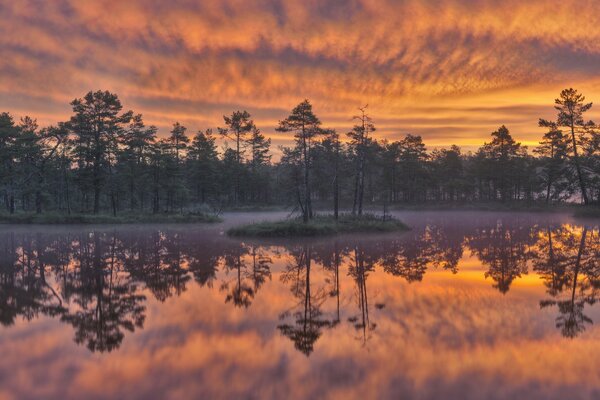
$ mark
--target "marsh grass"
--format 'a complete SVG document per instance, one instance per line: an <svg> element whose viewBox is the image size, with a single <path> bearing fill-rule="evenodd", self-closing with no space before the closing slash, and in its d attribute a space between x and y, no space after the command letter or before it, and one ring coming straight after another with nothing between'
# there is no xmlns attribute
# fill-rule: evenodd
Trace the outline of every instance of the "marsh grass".
<svg viewBox="0 0 600 400"><path fill-rule="evenodd" d="M495 202L453 203L436 203L432 202L423 204L412 204L396 205L390 206L390 210L401 211L478 211L501 212L530 212L551 213L572 212L575 206L568 204L554 204L548 205L541 202L522 203L516 202L505 202L507 203Z"/></svg>
<svg viewBox="0 0 600 400"><path fill-rule="evenodd" d="M574 211L573 216L577 218L600 218L600 207L594 206L583 206L579 207Z"/></svg>
<svg viewBox="0 0 600 400"><path fill-rule="evenodd" d="M69 214L48 212L40 214L30 213L0 214L0 223L7 224L128 224L151 223L213 223L222 221L219 217L212 215L200 213L174 214L153 214L125 213L117 215L116 217L109 214Z"/></svg>
<svg viewBox="0 0 600 400"><path fill-rule="evenodd" d="M232 228L226 232L230 236L263 237L306 237L323 236L347 233L377 233L399 231L404 231L409 229L405 224L395 218L387 217L385 220L381 217L372 214L368 214L361 216L354 216L350 214L344 214L336 221L334 217L330 215L324 216L317 216L305 224L301 218L288 219L274 222L259 222Z"/></svg>

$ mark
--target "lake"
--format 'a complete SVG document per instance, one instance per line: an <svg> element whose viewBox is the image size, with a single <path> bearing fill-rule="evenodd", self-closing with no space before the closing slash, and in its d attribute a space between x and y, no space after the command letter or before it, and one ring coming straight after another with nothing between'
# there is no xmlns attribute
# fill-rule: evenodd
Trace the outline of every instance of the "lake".
<svg viewBox="0 0 600 400"><path fill-rule="evenodd" d="M282 398L549 399L600 399L600 331L594 323L600 321L600 235L598 221L584 221L558 214L462 212L401 212L395 214L413 228L409 232L378 235L286 240L244 240L227 238L222 232L236 222L277 218L286 214L225 214L225 223L210 225L63 226L0 226L0 398L48 399L57 398L208 398Z"/></svg>

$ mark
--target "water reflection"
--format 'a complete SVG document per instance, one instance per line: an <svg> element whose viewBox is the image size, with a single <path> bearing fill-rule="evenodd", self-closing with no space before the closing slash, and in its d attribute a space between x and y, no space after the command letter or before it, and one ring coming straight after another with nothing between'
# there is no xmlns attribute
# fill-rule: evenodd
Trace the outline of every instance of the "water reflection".
<svg viewBox="0 0 600 400"><path fill-rule="evenodd" d="M321 335L323 329L334 326L334 323L324 316L321 307L328 298L330 294L323 285L314 288L311 279L311 267L313 260L312 249L311 245L304 245L298 248L290 250L291 258L281 276L281 282L288 286L297 303L291 310L287 310L280 315L280 320L285 321L291 319L291 322L284 322L277 327L284 336L288 337L294 344L295 348L306 355L310 355L314 349L314 345Z"/></svg>
<svg viewBox="0 0 600 400"><path fill-rule="evenodd" d="M467 246L487 268L485 275L495 281L494 286L502 293L507 293L513 281L528 273L528 261L531 257L536 242L535 235L536 227L506 223L498 221L495 226L490 227L476 228L472 235L467 238Z"/></svg>
<svg viewBox="0 0 600 400"><path fill-rule="evenodd" d="M227 293L225 301L233 303L237 307L242 307L246 308L250 306L257 292L267 279L271 279L271 273L270 266L272 262L271 258L263 251L255 246L241 246L228 253L223 256L224 262L224 268L229 279L225 279L221 285L221 291ZM212 269L215 273L217 269Z"/></svg>
<svg viewBox="0 0 600 400"><path fill-rule="evenodd" d="M592 320L584 314L586 305L593 305L597 302L600 286L600 272L598 260L600 248L598 234L598 230L586 227L563 226L553 231L548 229L546 238L539 247L538 257L535 269L541 273L551 299L542 300L539 305L543 308L557 306L559 314L556 319L556 327L560 329L564 336L572 338L583 332L588 324L592 324Z"/></svg>
<svg viewBox="0 0 600 400"><path fill-rule="evenodd" d="M0 324L12 326L18 318L30 321L45 315L72 327L73 340L93 352L109 352L120 347L126 335L144 328L149 298L164 303L179 296L192 286L219 293L223 302L243 311L250 309L263 290L268 297L283 287L287 294L277 302L278 314L271 316L275 331L292 342L295 349L310 357L316 345L326 330L350 328L363 347L378 333L377 314L385 312L389 297L370 289L370 278L380 272L392 290L397 277L416 286L423 281L429 271L448 271L460 281L464 259L475 256L482 277L500 293L508 296L512 285L530 273L536 274L547 295L538 302L542 310L556 310L555 326L564 337L575 338L593 322L586 310L597 302L600 288L600 239L598 227L566 223L557 224L511 218L494 218L470 223L443 222L438 219L427 221L407 234L384 236L370 240L354 237L298 242L247 243L181 229L152 229L76 230L64 233L13 231L0 233ZM342 288L341 281L350 283Z"/></svg>
<svg viewBox="0 0 600 400"><path fill-rule="evenodd" d="M351 256L349 262L348 275L353 278L355 285L356 298L359 310L358 316L353 316L347 319L354 325L356 330L362 332L362 339L364 345L370 337L370 332L376 328L376 324L371 322L369 316L369 306L367 284L367 279L370 272L374 271L376 259L371 258L370 254L365 254L364 248L357 244L351 252Z"/></svg>

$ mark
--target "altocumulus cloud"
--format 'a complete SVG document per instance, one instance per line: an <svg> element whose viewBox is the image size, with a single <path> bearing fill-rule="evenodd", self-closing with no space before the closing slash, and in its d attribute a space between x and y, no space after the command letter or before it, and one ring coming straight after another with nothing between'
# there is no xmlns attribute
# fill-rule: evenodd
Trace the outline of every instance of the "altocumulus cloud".
<svg viewBox="0 0 600 400"><path fill-rule="evenodd" d="M312 100L322 119L331 126L346 130L357 106L368 103L380 126L379 137L397 138L408 132L422 134L429 145L479 145L499 124L507 124L521 141L533 144L542 133L535 127L538 116L552 116L552 101L562 87L576 86L593 100L600 95L600 81L596 73L600 64L600 8L595 1L550 0L533 2L474 0L371 0L329 1L261 0L249 2L240 0L171 0L87 1L65 0L18 0L0 3L0 108L19 115L31 114L46 124L69 116L68 101L93 89L106 89L118 92L127 107L142 113L164 131L177 119L195 129L219 125L223 114L242 107L250 110L267 133L272 133L277 120L304 97Z"/></svg>

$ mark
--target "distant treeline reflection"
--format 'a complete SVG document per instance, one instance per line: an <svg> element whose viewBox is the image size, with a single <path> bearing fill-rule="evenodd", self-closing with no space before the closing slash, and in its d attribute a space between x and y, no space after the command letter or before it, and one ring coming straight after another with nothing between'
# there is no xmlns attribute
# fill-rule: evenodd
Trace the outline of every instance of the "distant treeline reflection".
<svg viewBox="0 0 600 400"><path fill-rule="evenodd" d="M266 282L273 280L272 266L275 259L283 260L284 266L277 282L288 287L293 298L288 305L282 305L278 325L280 332L293 341L297 349L308 355L324 330L334 328L342 323L351 325L356 331L359 339L366 342L377 325L370 316L371 310L384 308L386 304L372 303L369 298L368 276L378 270L414 283L421 281L428 269L441 269L459 273L459 261L465 252L475 255L485 269L485 276L499 292L507 293L513 281L532 270L540 275L547 290L547 298L540 301L541 308L557 306L556 325L565 337L575 337L592 321L585 313L585 307L596 302L600 285L600 239L598 227L563 225L545 226L498 222L483 228L429 224L404 236L376 241L340 238L319 242L276 243L269 245L257 245L195 235L167 229L163 231L111 230L69 233L46 233L12 232L0 234L0 323L5 326L13 325L18 317L28 320L44 315L55 317L74 327L76 343L85 345L91 351L110 351L119 347L127 331L144 328L147 296L152 296L162 302L185 291L191 284L220 291L225 302L241 308L249 308ZM352 292L355 308L340 310L340 276L350 277L355 287L344 289ZM326 303L328 312L321 311Z"/></svg>

